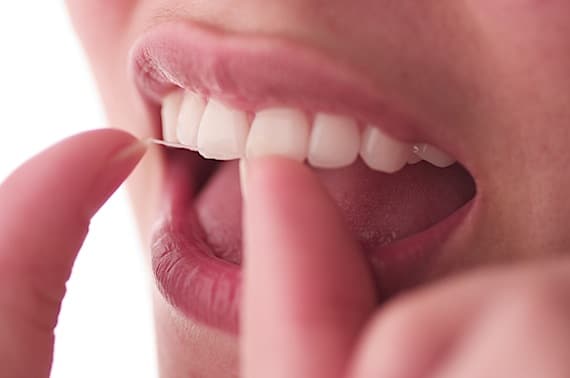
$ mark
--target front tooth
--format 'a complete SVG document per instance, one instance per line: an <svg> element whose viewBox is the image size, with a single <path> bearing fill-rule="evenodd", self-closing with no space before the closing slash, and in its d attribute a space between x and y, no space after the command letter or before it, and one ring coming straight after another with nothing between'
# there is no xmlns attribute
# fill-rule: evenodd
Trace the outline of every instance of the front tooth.
<svg viewBox="0 0 570 378"><path fill-rule="evenodd" d="M163 140L170 142L177 142L176 133L177 120L180 110L183 95L183 91L176 91L171 93L164 98L161 111L162 125Z"/></svg>
<svg viewBox="0 0 570 378"><path fill-rule="evenodd" d="M387 173L393 173L398 171L405 166L410 156L411 146L396 140L383 133L378 127L368 126L365 130L363 135L360 154L365 163L372 169L381 171Z"/></svg>
<svg viewBox="0 0 570 378"><path fill-rule="evenodd" d="M214 100L210 100L207 105L200 124L198 133L197 142L199 153L206 158L210 159L227 160L237 159L243 157L248 131L248 120L245 112L232 109Z"/></svg>
<svg viewBox="0 0 570 378"><path fill-rule="evenodd" d="M304 113L297 110L285 108L275 108L261 111L257 113L253 122L247 142L246 155L249 158L267 155L278 155L301 161L303 161L307 156L309 137L309 123Z"/></svg>
<svg viewBox="0 0 570 378"><path fill-rule="evenodd" d="M188 91L184 95L180 108L177 124L176 133L178 140L181 144L187 145L191 150L197 150L198 146L198 134L200 123L206 107L206 100L198 94Z"/></svg>
<svg viewBox="0 0 570 378"><path fill-rule="evenodd" d="M360 146L360 132L356 121L350 118L326 114L317 114L314 121L311 133L309 145L308 160L312 166L322 168L340 168L350 165L357 159Z"/></svg>
<svg viewBox="0 0 570 378"><path fill-rule="evenodd" d="M456 162L453 158L434 146L427 144L418 144L413 147L414 152L421 158L438 167L443 168L448 167L452 165Z"/></svg>

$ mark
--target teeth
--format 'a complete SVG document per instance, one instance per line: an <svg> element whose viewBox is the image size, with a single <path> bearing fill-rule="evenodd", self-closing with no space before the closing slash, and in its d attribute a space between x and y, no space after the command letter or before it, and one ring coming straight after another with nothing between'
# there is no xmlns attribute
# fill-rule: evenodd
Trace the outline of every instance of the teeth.
<svg viewBox="0 0 570 378"><path fill-rule="evenodd" d="M208 159L227 160L238 159L242 157L245 148L248 132L248 124L247 113L232 109L214 100L210 100L207 105L200 124L198 134L198 149L200 154Z"/></svg>
<svg viewBox="0 0 570 378"><path fill-rule="evenodd" d="M438 167L445 168L455 163L454 159L436 147L423 143L412 145L395 140L374 126L367 126L362 134L356 120L346 117L324 113L316 113L312 128L305 113L291 108L277 108L262 110L256 114L250 129L247 113L229 107L215 100L205 100L201 95L188 91L179 90L168 95L164 98L161 112L163 139L168 145L197 151L207 159L230 160L266 155L281 155L300 161L307 159L309 164L318 168L339 168L351 165L360 155L364 162L372 169L388 173L397 172L407 164L415 164L424 160Z"/></svg>
<svg viewBox="0 0 570 378"><path fill-rule="evenodd" d="M309 144L308 161L312 166L322 168L339 168L351 165L357 159L360 147L360 132L357 124L355 120L349 118L325 114L317 114L314 121Z"/></svg>
<svg viewBox="0 0 570 378"><path fill-rule="evenodd" d="M303 161L307 156L309 140L309 124L304 113L298 110L283 108L276 108L261 111L257 113L253 122L247 142L246 155L248 158L266 155L278 155L301 161Z"/></svg>
<svg viewBox="0 0 570 378"><path fill-rule="evenodd" d="M181 144L187 145L191 150L198 150L198 133L201 120L207 104L205 100L200 96L194 93L187 91L184 95L180 108L177 123L176 133L178 140Z"/></svg>
<svg viewBox="0 0 570 378"><path fill-rule="evenodd" d="M182 99L182 91L175 91L165 97L163 101L161 113L162 119L162 131L164 140L170 142L177 142L176 134L176 130L177 120L181 105Z"/></svg>
<svg viewBox="0 0 570 378"><path fill-rule="evenodd" d="M422 161L422 158L416 154L414 153L412 153L408 160L408 164L412 164L410 165L416 164Z"/></svg>
<svg viewBox="0 0 570 378"><path fill-rule="evenodd" d="M427 144L416 144L413 148L414 153L423 159L436 166L442 168L448 167L454 164L456 161L448 155L434 146Z"/></svg>
<svg viewBox="0 0 570 378"><path fill-rule="evenodd" d="M377 127L369 126L365 129L362 139L360 154L365 163L372 169L381 171L387 173L395 173L405 166L410 156L411 146L393 139L379 130Z"/></svg>

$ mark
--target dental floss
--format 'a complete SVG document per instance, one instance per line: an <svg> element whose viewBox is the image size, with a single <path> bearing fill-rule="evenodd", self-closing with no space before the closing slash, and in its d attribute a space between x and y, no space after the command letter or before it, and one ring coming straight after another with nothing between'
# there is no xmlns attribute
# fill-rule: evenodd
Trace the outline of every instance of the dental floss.
<svg viewBox="0 0 570 378"><path fill-rule="evenodd" d="M153 138L147 138L145 141L146 143L158 145L175 148L184 149L189 149L189 147L185 145L177 143L172 142L168 142L166 141Z"/></svg>

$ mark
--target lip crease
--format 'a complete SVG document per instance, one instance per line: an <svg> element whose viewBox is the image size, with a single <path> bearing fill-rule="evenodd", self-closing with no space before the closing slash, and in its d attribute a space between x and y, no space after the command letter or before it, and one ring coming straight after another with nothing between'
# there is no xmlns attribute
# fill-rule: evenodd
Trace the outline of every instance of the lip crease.
<svg viewBox="0 0 570 378"><path fill-rule="evenodd" d="M271 106L291 106L311 112L326 111L354 117L360 121L379 125L387 132L399 139L412 142L430 141L424 130L419 130L374 90L365 79L333 62L315 51L286 41L252 36L236 36L199 27L189 22L176 22L158 25L144 34L135 44L131 52L131 73L137 87L153 112L157 114L162 98L171 91L179 87L214 97L242 110L253 111ZM195 182L199 158L189 158L190 153L170 152L164 158L164 195L162 212L154 232L151 249L153 270L159 290L169 303L189 318L233 334L238 333L238 320L240 296L240 267L216 257L195 212L193 201L198 186ZM402 279L403 275L421 277L426 260L434 258L437 250L464 221L476 201L472 200L438 223L421 232L382 248L370 257L382 292L389 297L413 280ZM160 123L157 119L154 126L154 133L160 134Z"/></svg>

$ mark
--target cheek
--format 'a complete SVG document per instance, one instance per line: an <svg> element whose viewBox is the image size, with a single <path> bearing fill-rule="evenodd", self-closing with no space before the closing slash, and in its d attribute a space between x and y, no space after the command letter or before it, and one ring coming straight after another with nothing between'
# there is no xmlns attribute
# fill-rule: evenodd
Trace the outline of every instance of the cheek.
<svg viewBox="0 0 570 378"><path fill-rule="evenodd" d="M487 58L493 60L497 69L502 66L504 75L521 78L526 76L528 83L532 80L539 83L550 83L567 84L570 79L568 68L570 63L570 1L563 0L466 0L473 26L486 45L492 48L487 52Z"/></svg>
<svg viewBox="0 0 570 378"><path fill-rule="evenodd" d="M103 47L123 32L128 25L128 21L135 9L137 4L142 1L136 0L66 0L70 15L75 28L81 39L88 49L95 49Z"/></svg>
<svg viewBox="0 0 570 378"><path fill-rule="evenodd" d="M546 12L559 11L563 8L568 8L570 5L566 0L468 0L464 2L473 8L478 8L490 15L494 14L508 14L512 16L523 13L530 14L538 14Z"/></svg>
<svg viewBox="0 0 570 378"><path fill-rule="evenodd" d="M570 24L570 2L566 0L469 0L465 2L473 18L474 24L487 34L497 40L509 40L518 44L529 46L538 42L542 42L549 45L570 40L569 28Z"/></svg>
<svg viewBox="0 0 570 378"><path fill-rule="evenodd" d="M116 115L123 113L128 105L127 100L130 94L130 89L125 78L125 72L127 65L127 53L130 46L129 31L133 26L131 21L138 6L144 2L141 0L66 0L72 22L86 52L92 69L97 80L109 120L119 125L127 124L122 118L116 119Z"/></svg>

